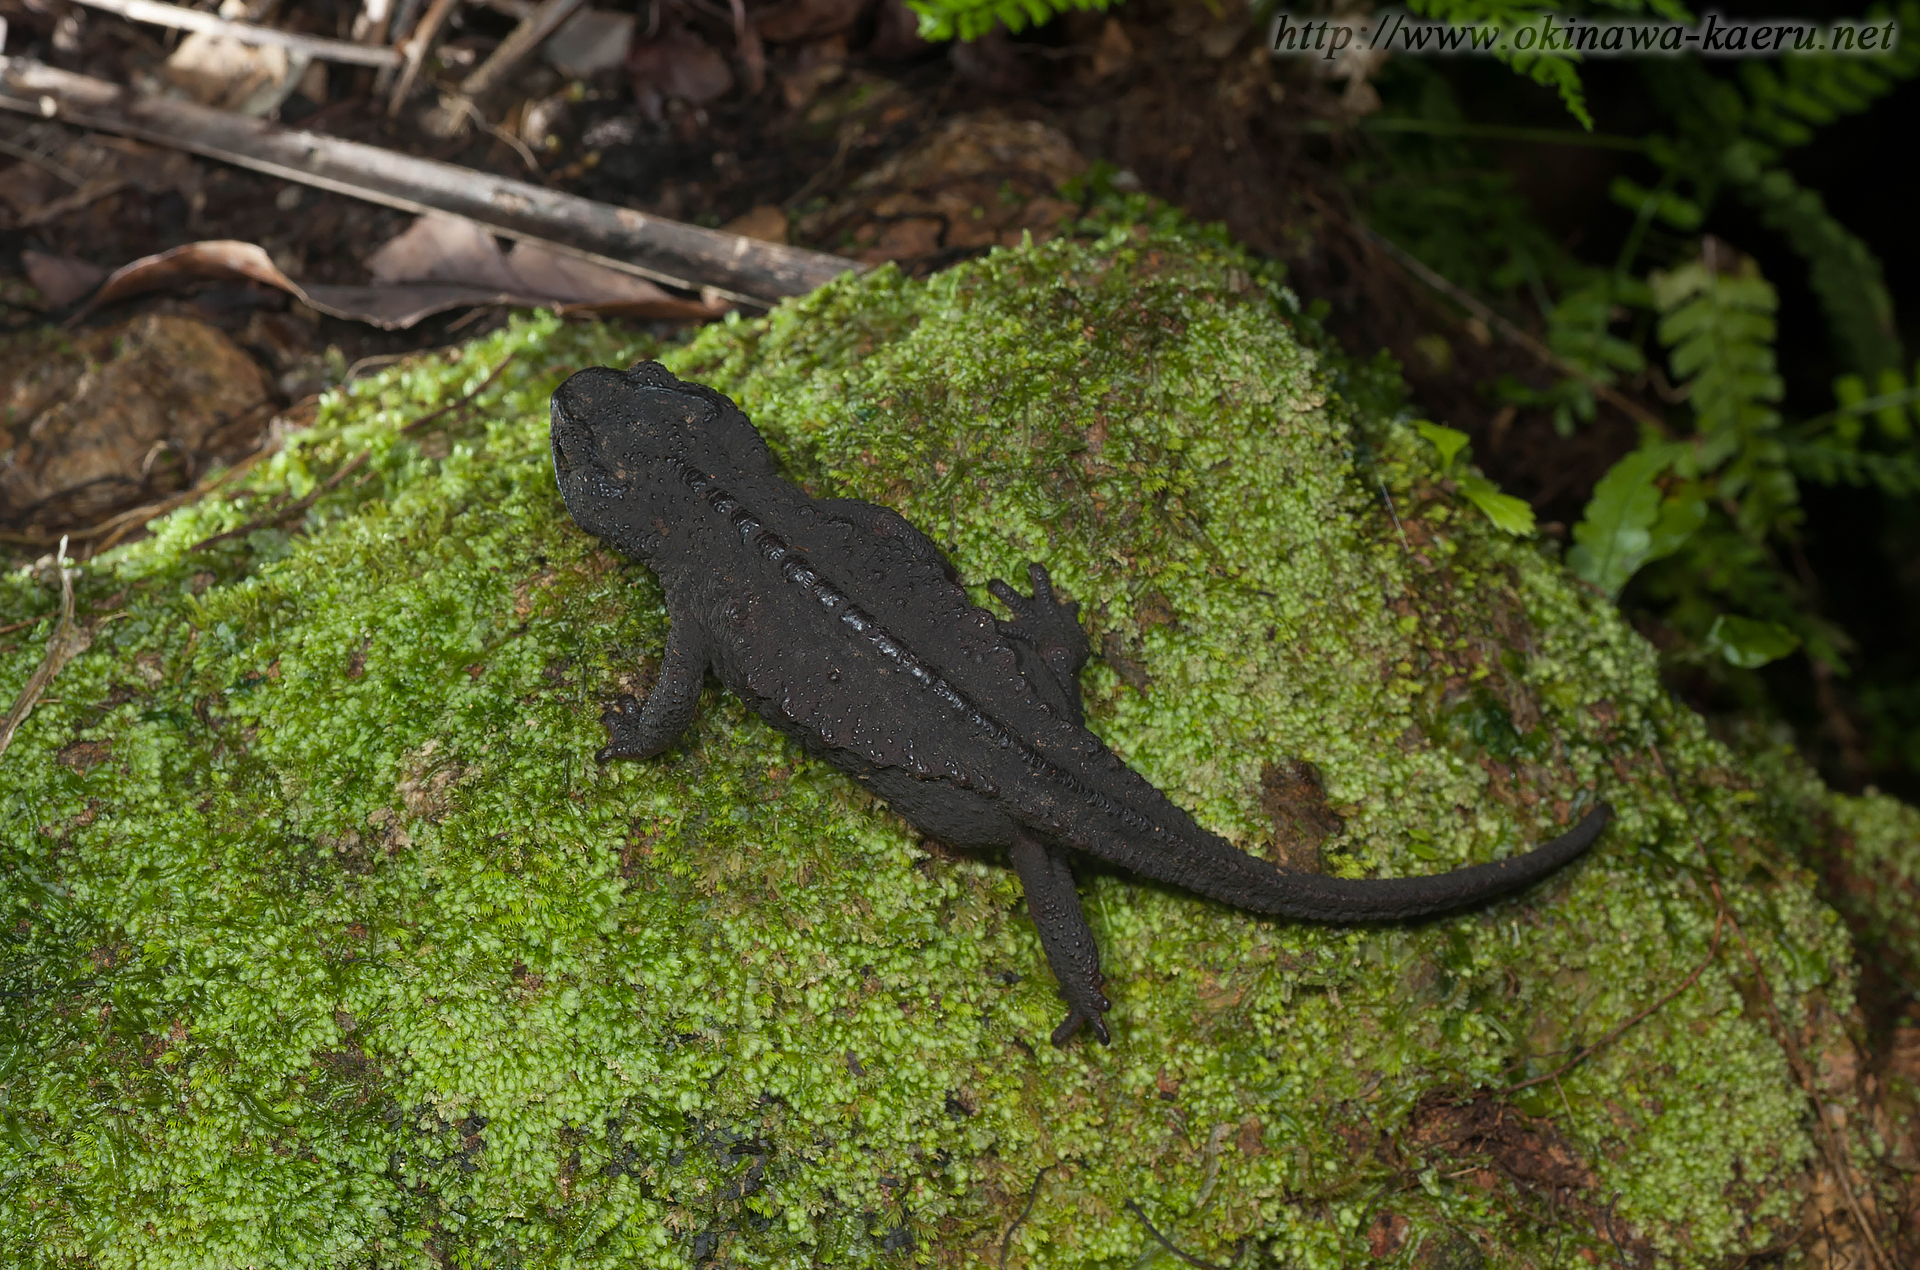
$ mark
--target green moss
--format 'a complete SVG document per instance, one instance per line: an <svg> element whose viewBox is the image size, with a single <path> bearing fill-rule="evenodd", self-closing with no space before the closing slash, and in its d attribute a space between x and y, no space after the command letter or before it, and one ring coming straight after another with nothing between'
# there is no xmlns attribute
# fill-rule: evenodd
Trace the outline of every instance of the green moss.
<svg viewBox="0 0 1920 1270"><path fill-rule="evenodd" d="M1302 1270L1363 1260L1382 1209L1410 1222L1400 1259L1478 1252L1497 1266L1607 1242L1594 1223L1551 1219L1544 1194L1462 1165L1427 1132L1435 1106L1554 1066L1681 980L1709 947L1714 913L1698 876L1710 856L1790 1018L1824 1037L1850 1009L1850 946L1793 859L1826 795L1811 781L1759 783L1659 688L1653 655L1600 598L1447 494L1382 375L1331 359L1288 295L1243 256L1202 238L1120 235L998 254L917 284L886 269L702 334L664 359L738 397L800 481L893 504L945 545L973 584L1046 559L1103 651L1084 679L1094 727L1154 782L1250 851L1271 849L1263 765L1312 761L1346 829L1326 845L1332 872L1411 874L1504 855L1552 835L1595 795L1621 813L1593 856L1521 900L1416 927L1332 931L1260 920L1117 875L1082 879L1110 977L1115 1045L1047 1045L1060 1006L1011 872L940 851L714 690L688 742L655 762L595 767L599 707L658 652L667 626L651 575L608 556L567 521L548 471L544 396L568 370L649 351L606 330L524 321L446 365L428 360L352 386L237 496L188 507L86 571L82 606L125 611L63 675L5 756L6 1020L0 1043L0 1240L21 1266L847 1264L991 1262L1015 1216L1011 1265L1156 1264L1130 1200L1188 1252L1224 1263L1241 1247ZM1517 1098L1591 1170L1590 1204L1677 1265L1716 1265L1790 1233L1808 1181L1808 1110L1727 952L1681 997L1585 1063ZM362 451L364 464L314 503L299 534L270 529L196 548L310 491ZM470 390L511 353L481 412L404 439L398 427ZM0 582L0 626L52 611L50 591L22 572ZM0 684L25 681L49 623L0 652Z"/></svg>

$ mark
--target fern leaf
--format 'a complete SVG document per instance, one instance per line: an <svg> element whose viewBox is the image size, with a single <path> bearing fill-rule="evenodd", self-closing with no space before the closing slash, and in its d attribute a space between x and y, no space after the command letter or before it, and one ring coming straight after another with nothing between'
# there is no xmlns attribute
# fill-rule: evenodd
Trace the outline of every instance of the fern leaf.
<svg viewBox="0 0 1920 1270"><path fill-rule="evenodd" d="M1841 441L1824 440L1786 443L1785 458L1798 474L1818 484L1876 488L1893 497L1920 496L1920 457L1911 453L1885 454L1857 450Z"/></svg>
<svg viewBox="0 0 1920 1270"><path fill-rule="evenodd" d="M1784 169L1756 170L1749 152L1731 151L1724 166L1735 187L1768 226L1782 233L1797 253L1808 262L1810 280L1844 362L1861 372L1877 372L1897 366L1903 357L1892 304L1878 260L1860 239L1851 234L1827 211L1819 195L1798 185Z"/></svg>
<svg viewBox="0 0 1920 1270"><path fill-rule="evenodd" d="M1532 508L1523 500L1503 493L1488 479L1477 474L1469 474L1459 478L1458 483L1462 494L1480 510L1497 528L1516 537L1529 535L1535 531L1535 518Z"/></svg>
<svg viewBox="0 0 1920 1270"><path fill-rule="evenodd" d="M1716 618L1708 633L1706 642L1709 650L1718 653L1731 664L1746 669L1756 669L1795 651L1802 642L1797 635L1781 624L1725 614Z"/></svg>
<svg viewBox="0 0 1920 1270"><path fill-rule="evenodd" d="M1697 260L1669 273L1655 273L1650 280L1661 316L1658 337L1669 349L1670 366L1676 380L1689 380L1690 401L1702 440L1701 467L1710 471L1761 434L1778 428L1779 416L1772 406L1784 394L1772 351L1776 297L1751 260L1743 259L1734 272L1718 272Z"/></svg>
<svg viewBox="0 0 1920 1270"><path fill-rule="evenodd" d="M1439 451L1442 473L1454 480L1462 495L1472 503L1500 530L1516 536L1531 534L1535 528L1535 518L1531 507L1521 499L1502 493L1489 479L1475 472L1455 472L1456 465L1461 461L1469 439L1466 434L1455 429L1421 420L1415 422L1415 430Z"/></svg>
<svg viewBox="0 0 1920 1270"><path fill-rule="evenodd" d="M1656 529L1662 522L1662 493L1656 482L1684 452L1683 445L1655 444L1637 449L1616 462L1597 484L1580 522L1571 530L1575 544L1568 553L1567 562L1575 574L1615 598L1644 563L1677 550L1696 525L1685 527L1690 510L1671 516L1657 542ZM1705 504L1694 498L1689 504L1704 510Z"/></svg>
<svg viewBox="0 0 1920 1270"><path fill-rule="evenodd" d="M1409 0L1408 8L1419 16L1457 26L1500 26L1510 29L1539 22L1545 15L1557 15L1564 11L1559 5L1518 0ZM1577 67L1579 54L1520 52L1502 48L1492 54L1514 70L1557 92L1565 108L1589 131L1594 123L1587 106Z"/></svg>

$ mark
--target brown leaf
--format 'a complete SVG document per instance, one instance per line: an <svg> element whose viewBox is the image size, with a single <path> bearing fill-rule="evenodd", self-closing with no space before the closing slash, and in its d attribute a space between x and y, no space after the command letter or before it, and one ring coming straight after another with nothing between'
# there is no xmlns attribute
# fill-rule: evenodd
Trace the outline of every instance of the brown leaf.
<svg viewBox="0 0 1920 1270"><path fill-rule="evenodd" d="M874 0L787 0L755 17L755 24L762 39L776 43L804 42L849 31Z"/></svg>
<svg viewBox="0 0 1920 1270"><path fill-rule="evenodd" d="M635 40L629 47L625 66L644 111L655 120L661 117L661 104L665 98L678 98L696 105L717 99L732 89L734 78L723 56L683 26L673 23L651 39Z"/></svg>
<svg viewBox="0 0 1920 1270"><path fill-rule="evenodd" d="M531 305L557 305L571 311L619 312L623 315L671 319L707 320L727 310L725 305L679 298L645 279L532 242L518 242L505 254L489 230L463 218L428 212L376 251L366 264L377 280L387 283L435 283L498 290L500 301Z"/></svg>
<svg viewBox="0 0 1920 1270"><path fill-rule="evenodd" d="M429 250L400 254L425 272L440 270L454 279L378 286L302 285L285 276L260 246L232 239L193 243L137 260L112 273L80 314L147 292L177 289L198 281L247 279L282 289L319 312L388 329L406 329L433 314L455 308L496 304L593 308L600 304L616 305L625 315L675 320L705 320L726 311L723 305L674 297L649 282L537 248L523 260L518 250L508 265L483 229L478 231L489 247L464 257L452 249L436 259ZM458 278L463 263L481 279L476 282ZM582 279L603 276L606 285L597 287ZM456 248L462 244L456 235L448 235Z"/></svg>
<svg viewBox="0 0 1920 1270"><path fill-rule="evenodd" d="M29 280L51 308L63 309L78 301L96 288L107 275L106 270L89 262L70 257L52 255L25 248L21 253L21 264Z"/></svg>
<svg viewBox="0 0 1920 1270"><path fill-rule="evenodd" d="M633 35L635 23L634 14L585 7L566 21L542 47L542 56L568 77L585 79L601 70L620 66Z"/></svg>
<svg viewBox="0 0 1920 1270"><path fill-rule="evenodd" d="M789 241L787 217L778 205L764 204L756 207L720 227L723 231L758 240L783 244Z"/></svg>

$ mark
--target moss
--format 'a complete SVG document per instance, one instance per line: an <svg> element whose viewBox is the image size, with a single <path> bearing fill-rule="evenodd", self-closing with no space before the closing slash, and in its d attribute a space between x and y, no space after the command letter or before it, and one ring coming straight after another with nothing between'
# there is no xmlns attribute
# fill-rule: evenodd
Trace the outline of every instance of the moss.
<svg viewBox="0 0 1920 1270"><path fill-rule="evenodd" d="M21 731L4 762L7 930L0 1237L21 1266L886 1264L990 1262L1014 1219L1010 1265L1162 1264L1130 1201L1189 1253L1224 1263L1240 1249L1304 1270L1361 1261L1389 1226L1400 1263L1513 1265L1582 1247L1614 1255L1595 1214L1674 1265L1714 1265L1790 1234L1809 1178L1808 1110L1729 953L1655 1016L1565 1075L1517 1095L1515 1111L1574 1154L1583 1183L1555 1201L1487 1147L1443 1149L1435 1111L1552 1067L1679 982L1707 951L1715 920L1700 869L1711 858L1789 1016L1819 1041L1851 1007L1851 948L1795 859L1826 794L1812 781L1762 783L1660 689L1651 650L1533 545L1508 541L1447 490L1379 370L1342 364L1271 276L1217 241L1164 233L1007 251L916 284L884 269L664 351L670 366L737 396L802 483L894 504L944 544L974 584L1046 559L1103 652L1084 678L1094 727L1155 782L1249 851L1274 849L1260 782L1266 764L1313 763L1345 828L1325 845L1328 869L1351 876L1417 873L1504 855L1552 835L1595 796L1621 813L1594 855L1520 900L1418 926L1347 930L1272 923L1107 873L1082 879L1115 1000L1113 1048L1045 1043L1061 1008L1010 871L936 848L713 689L688 742L655 762L594 767L600 702L645 678L666 628L652 576L605 553L567 521L547 468L544 396L568 370L650 351L616 332L530 319L467 350L353 384L236 496L184 509L86 571L82 607L120 610ZM0 626L51 612L50 592L24 572L0 583ZM470 391L512 354L477 409L403 437L400 426ZM317 492L303 524L201 544ZM0 683L26 679L46 621L0 652Z"/></svg>

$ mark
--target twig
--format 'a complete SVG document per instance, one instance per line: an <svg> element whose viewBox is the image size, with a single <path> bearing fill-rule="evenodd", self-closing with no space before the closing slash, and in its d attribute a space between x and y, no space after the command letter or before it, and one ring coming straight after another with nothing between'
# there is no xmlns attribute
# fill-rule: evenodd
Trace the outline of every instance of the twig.
<svg viewBox="0 0 1920 1270"><path fill-rule="evenodd" d="M583 4L585 0L545 0L527 14L481 65L465 78L460 85L460 96L469 101L483 99Z"/></svg>
<svg viewBox="0 0 1920 1270"><path fill-rule="evenodd" d="M452 14L454 0L435 0L404 43L400 75L389 96L387 112L390 117L397 116L412 88L425 58L437 42L441 30Z"/></svg>
<svg viewBox="0 0 1920 1270"><path fill-rule="evenodd" d="M510 353L500 361L479 385L458 400L410 422L399 430L401 435L406 436L413 434L442 417L465 408L497 380L504 371L515 359L517 354Z"/></svg>
<svg viewBox="0 0 1920 1270"><path fill-rule="evenodd" d="M473 100L462 94L455 93L443 96L441 108L446 111L459 114L513 149L536 177L544 178L545 174L533 152L526 143L506 129L487 120Z"/></svg>
<svg viewBox="0 0 1920 1270"><path fill-rule="evenodd" d="M90 536L104 530L106 534L92 552L96 556L110 549L126 536L154 519L197 501L233 478L246 472L275 448L264 445L219 472L184 491L167 499L122 513L85 532Z"/></svg>
<svg viewBox="0 0 1920 1270"><path fill-rule="evenodd" d="M1670 1003L1693 986L1717 957L1726 915L1723 910L1717 913L1708 953L1677 986L1658 1000L1627 1019L1598 1040L1581 1048L1561 1066L1549 1072L1503 1088L1502 1093L1509 1094L1549 1081L1554 1081L1593 1054L1609 1046L1628 1031Z"/></svg>
<svg viewBox="0 0 1920 1270"><path fill-rule="evenodd" d="M233 529L213 535L194 544L188 551L197 552L218 543L244 537L256 531L277 525L303 514L371 457L372 449L365 449L348 460L321 484L297 501ZM398 430L401 436L412 435L429 424L469 405L496 380L518 354L508 354L478 386L458 400L410 422Z"/></svg>
<svg viewBox="0 0 1920 1270"><path fill-rule="evenodd" d="M1389 490L1383 478L1376 476L1377 481L1385 504L1393 523L1407 553L1412 555L1412 549L1399 519Z"/></svg>
<svg viewBox="0 0 1920 1270"><path fill-rule="evenodd" d="M865 267L841 257L668 220L529 183L320 134L292 130L182 100L132 95L112 83L65 72L22 58L0 57L0 107L40 116L48 110L71 123L190 151L285 179L412 212L438 211L471 219L497 233L635 275L694 290L710 285L721 297L764 307L786 296L805 293L839 275Z"/></svg>
<svg viewBox="0 0 1920 1270"><path fill-rule="evenodd" d="M397 60L393 50L342 40L297 34L222 18L215 14L151 0L77 0L83 5L115 14L132 21L223 36L246 44L278 46L320 60L371 66L387 66Z"/></svg>
<svg viewBox="0 0 1920 1270"><path fill-rule="evenodd" d="M1704 865L1708 884L1754 975L1760 1001L1775 1037L1812 1107L1817 1128L1816 1136L1848 1209L1859 1230L1873 1264L1881 1270L1894 1270L1853 1187L1850 1153L1838 1127L1831 1122L1813 1074L1784 1025L1766 974L1726 901L1717 872L1696 825L1694 832L1695 844ZM1692 826L1694 819L1691 805L1683 796L1676 780L1656 745L1647 748L1666 779L1678 805Z"/></svg>
<svg viewBox="0 0 1920 1270"><path fill-rule="evenodd" d="M104 538L89 554L97 555L109 549L125 536L149 521L195 501L248 470L271 451L262 447L189 488L159 501L126 510L88 527L71 531L61 537L81 542ZM56 541L51 535L0 533L0 541L36 546L51 545Z"/></svg>
<svg viewBox="0 0 1920 1270"><path fill-rule="evenodd" d="M1348 225L1357 235L1377 246L1426 285L1446 296L1507 339L1564 374L1579 381L1596 396L1610 403L1633 419L1666 435L1666 424L1641 405L1561 356L1535 337L1524 331L1464 289L1450 281L1406 250L1358 220L1349 220Z"/></svg>
<svg viewBox="0 0 1920 1270"><path fill-rule="evenodd" d="M75 190L45 203L25 214L12 226L16 229L31 228L60 219L128 187L132 182L122 178L109 176L86 180Z"/></svg>
<svg viewBox="0 0 1920 1270"><path fill-rule="evenodd" d="M45 657L31 675L0 726L0 756L5 754L17 730L39 702L46 688L67 663L90 647L93 637L90 629L76 625L74 619L73 570L69 568L66 553L67 540L62 538L55 558L61 589L60 616L54 631L47 641Z"/></svg>
<svg viewBox="0 0 1920 1270"><path fill-rule="evenodd" d="M1029 1191L1027 1201L1020 1214L1009 1226L1001 1241L999 1257L999 1270L1005 1270L1012 1237L1021 1225L1025 1223L1034 1208L1041 1183L1047 1173L1056 1166L1050 1163L1039 1170Z"/></svg>
<svg viewBox="0 0 1920 1270"><path fill-rule="evenodd" d="M1616 1256L1624 1270L1628 1267L1628 1262L1613 1227L1613 1212L1621 1197L1620 1192L1614 1192L1603 1214L1607 1235L1616 1252Z"/></svg>
<svg viewBox="0 0 1920 1270"><path fill-rule="evenodd" d="M1197 1270L1227 1270L1227 1268L1198 1258L1179 1249L1153 1225L1136 1202L1130 1199L1125 1202L1125 1208L1133 1214L1145 1227L1151 1236L1169 1252Z"/></svg>
<svg viewBox="0 0 1920 1270"><path fill-rule="evenodd" d="M284 522L303 513L371 457L371 449L362 451L346 462L321 484L304 497L266 516L248 522L234 529L222 532L196 542L187 550L190 555L217 543L247 536L252 533Z"/></svg>
<svg viewBox="0 0 1920 1270"><path fill-rule="evenodd" d="M84 184L86 178L52 159L38 153L29 148L4 139L0 139L0 152L48 172L70 186L78 188Z"/></svg>

